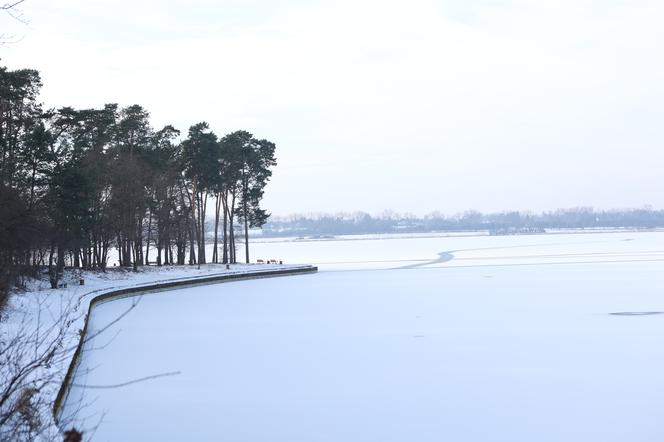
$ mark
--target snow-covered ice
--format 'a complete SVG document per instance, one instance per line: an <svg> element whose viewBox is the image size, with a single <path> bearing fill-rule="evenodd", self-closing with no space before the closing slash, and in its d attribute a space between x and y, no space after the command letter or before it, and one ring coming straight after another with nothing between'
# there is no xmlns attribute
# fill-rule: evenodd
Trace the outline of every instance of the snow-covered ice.
<svg viewBox="0 0 664 442"><path fill-rule="evenodd" d="M268 242L254 245L254 256L279 257L287 261L319 263L319 274L228 283L144 295L126 317L91 343L77 372L75 384L104 387L155 374L175 372L181 373L117 388L73 388L66 406L71 410L81 406L82 426L91 426L103 418L93 440L372 441L656 441L664 439L660 421L664 413L664 313L664 258L664 233L598 233L594 234L392 239L306 242ZM92 313L90 329L100 329L127 310L135 298L101 304ZM614 315L643 312L648 315Z"/></svg>

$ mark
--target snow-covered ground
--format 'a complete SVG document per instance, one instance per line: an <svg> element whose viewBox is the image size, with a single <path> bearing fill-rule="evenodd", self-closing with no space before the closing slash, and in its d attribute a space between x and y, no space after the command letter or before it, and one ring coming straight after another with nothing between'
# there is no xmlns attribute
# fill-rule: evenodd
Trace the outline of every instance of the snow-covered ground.
<svg viewBox="0 0 664 442"><path fill-rule="evenodd" d="M91 343L76 377L67 408L79 408L83 427L101 422L93 440L370 441L663 441L664 389L664 257L664 233L596 233L595 234L389 239L378 240L262 243L253 245L253 255L319 265L319 274L215 285L144 295L130 313ZM92 312L91 330L100 329L129 309L135 298L101 304ZM103 388L164 373L179 373L117 388Z"/></svg>
<svg viewBox="0 0 664 442"><path fill-rule="evenodd" d="M20 347L29 346L31 350L25 349L11 354L19 359L17 367L29 367L39 351L57 350L57 356L47 364L40 364L38 369L30 373L28 380L48 380L45 386L40 389L41 399L52 404L56 396L80 338L79 332L83 327L89 301L96 296L119 289L148 286L157 282L192 281L203 277L252 274L268 271L292 269L301 266L295 265L252 265L236 264L230 266L209 264L200 266L186 266L141 267L137 273L127 269L111 268L106 273L97 271L66 271L63 281L68 287L52 290L47 278L39 280L28 280L26 290L14 293L3 311L0 332L0 347L18 338L21 343ZM45 427L41 440L59 439L58 432L51 414L51 404L38 411L42 413L41 420ZM2 367L2 376L13 376L18 369ZM84 285L78 283L82 277Z"/></svg>

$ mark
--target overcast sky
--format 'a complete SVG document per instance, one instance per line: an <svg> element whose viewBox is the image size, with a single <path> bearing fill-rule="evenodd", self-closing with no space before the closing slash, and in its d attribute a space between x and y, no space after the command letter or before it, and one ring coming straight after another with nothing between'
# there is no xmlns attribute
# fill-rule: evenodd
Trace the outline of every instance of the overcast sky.
<svg viewBox="0 0 664 442"><path fill-rule="evenodd" d="M242 128L276 143L278 163L264 201L266 209L276 214L365 210L376 214L385 209L422 214L436 210L449 214L469 209L488 211L527 209L538 211L571 206L618 207L664 206L664 1L576 0L456 0L446 1L334 0L130 1L108 0L28 0L21 6L27 27L0 17L1 30L23 38L0 49L1 62L11 68L32 67L41 71L44 83L42 101L48 106L101 107L104 103L141 104L151 112L154 127L172 124L185 133L190 125L205 119L219 136Z"/></svg>

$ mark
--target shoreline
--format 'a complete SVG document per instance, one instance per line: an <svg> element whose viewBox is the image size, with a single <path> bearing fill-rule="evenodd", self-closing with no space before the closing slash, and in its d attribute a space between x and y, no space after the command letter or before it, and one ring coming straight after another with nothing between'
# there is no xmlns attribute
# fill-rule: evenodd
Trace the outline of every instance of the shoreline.
<svg viewBox="0 0 664 442"><path fill-rule="evenodd" d="M79 364L82 351L86 341L89 320L92 310L97 306L115 300L144 295L148 293L157 293L184 288L238 281L316 273L319 268L311 265L289 265L284 268L275 269L265 268L230 273L226 272L209 275L175 278L122 287L115 287L93 290L81 296L80 301L94 294L99 293L90 299L84 319L83 326L80 331L78 343L70 362L67 371L53 403L52 412L55 423L59 428L61 414L70 391L72 382Z"/></svg>
<svg viewBox="0 0 664 442"><path fill-rule="evenodd" d="M251 242L261 244L291 242L299 243L312 242L347 241L387 240L410 239L447 238L493 236L499 237L506 236L531 236L577 234L598 234L621 233L649 233L664 232L664 228L660 227L650 228L624 227L622 228L580 228L558 229L546 229L542 232L502 234L491 235L489 230L449 231L416 232L404 233L374 233L356 234L332 235L317 238L313 235L309 235L302 237L296 236L270 237L257 237L251 238Z"/></svg>

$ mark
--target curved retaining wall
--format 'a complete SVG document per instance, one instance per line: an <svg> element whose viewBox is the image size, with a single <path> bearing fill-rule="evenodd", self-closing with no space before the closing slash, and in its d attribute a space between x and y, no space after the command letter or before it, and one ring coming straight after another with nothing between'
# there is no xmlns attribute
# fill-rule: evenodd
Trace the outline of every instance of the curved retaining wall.
<svg viewBox="0 0 664 442"><path fill-rule="evenodd" d="M264 270L244 273L220 274L209 276L197 277L181 280L173 280L123 288L112 290L96 296L90 300L79 342L73 356L62 384L54 402L53 411L55 422L59 424L60 413L69 393L71 383L78 366L87 335L88 323L93 308L100 304L114 300L137 296L144 294L196 286L244 280L313 273L317 272L318 268L314 266L303 266L291 268L271 270Z"/></svg>

